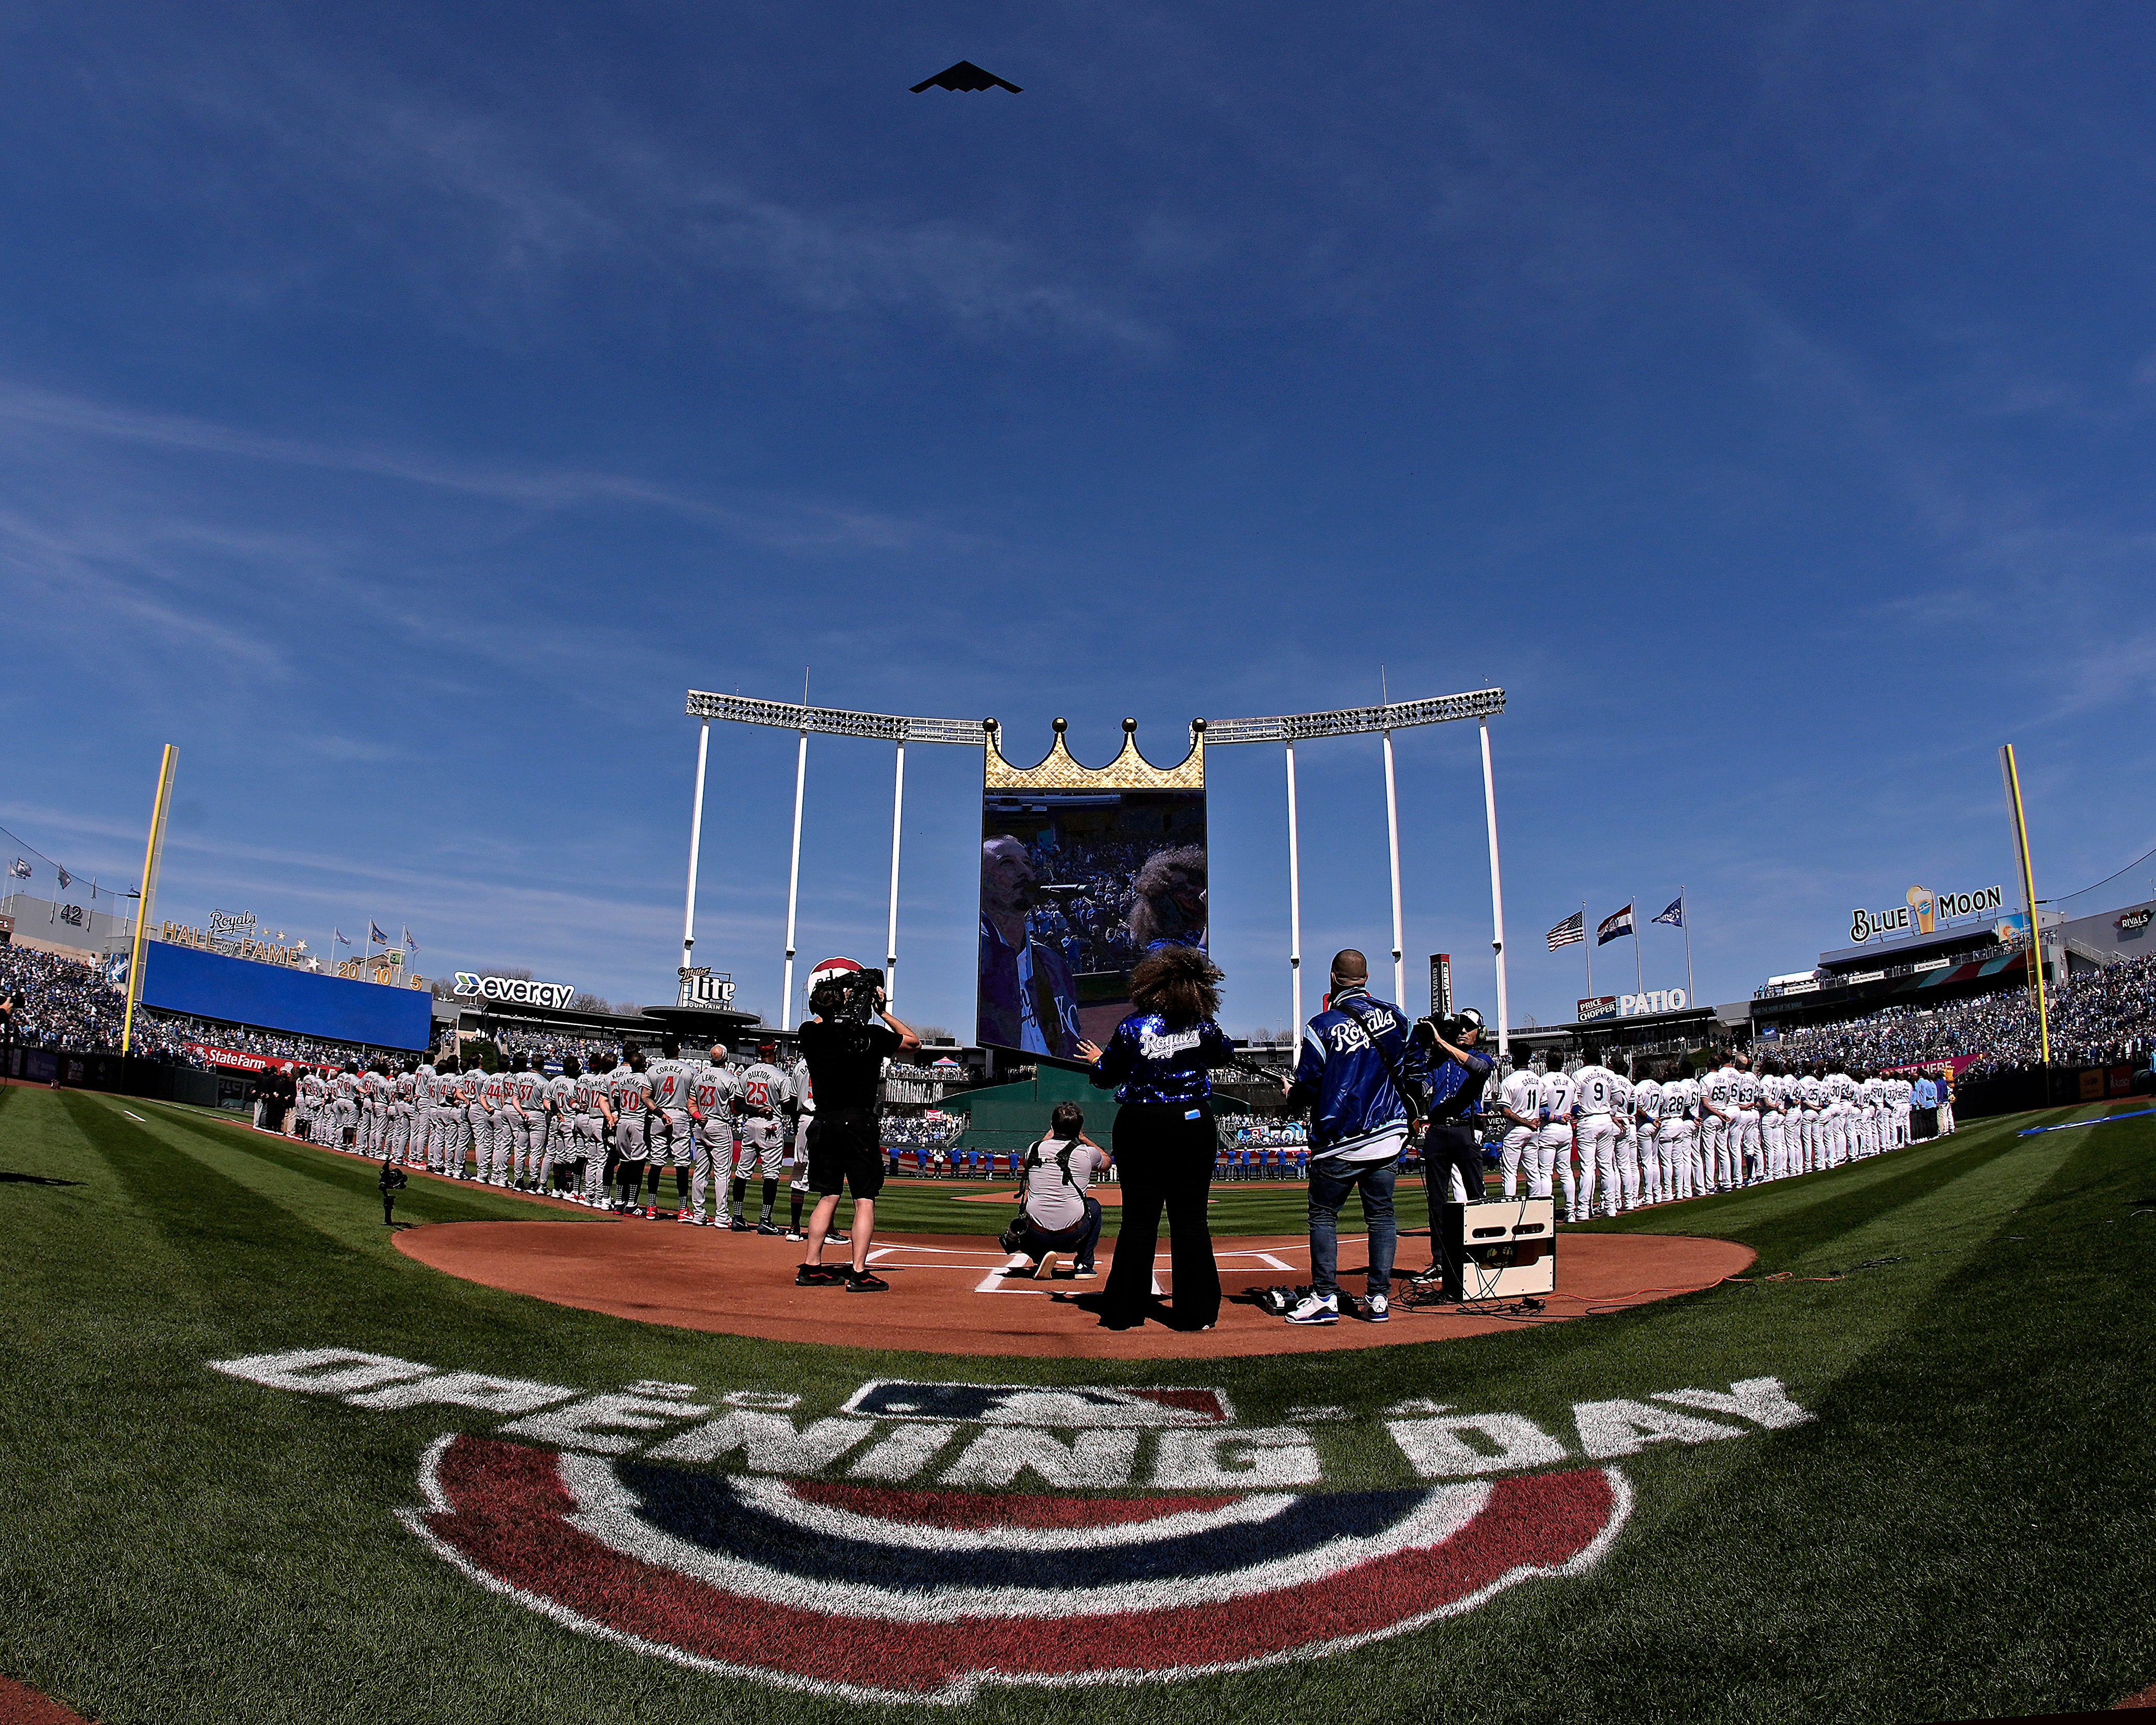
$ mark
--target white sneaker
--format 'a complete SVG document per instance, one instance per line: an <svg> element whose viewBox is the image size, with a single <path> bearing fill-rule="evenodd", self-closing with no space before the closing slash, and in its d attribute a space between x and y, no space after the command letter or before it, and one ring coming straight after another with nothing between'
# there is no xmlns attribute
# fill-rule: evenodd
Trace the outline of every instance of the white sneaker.
<svg viewBox="0 0 2156 1725"><path fill-rule="evenodd" d="M1318 1295L1313 1292L1304 1296L1301 1302L1286 1314L1285 1321L1291 1324L1304 1325L1328 1325L1337 1323L1339 1317L1337 1299L1336 1295Z"/></svg>
<svg viewBox="0 0 2156 1725"><path fill-rule="evenodd" d="M1386 1294L1368 1295L1363 1303L1363 1312L1366 1321L1374 1323L1387 1322L1389 1319L1389 1298Z"/></svg>

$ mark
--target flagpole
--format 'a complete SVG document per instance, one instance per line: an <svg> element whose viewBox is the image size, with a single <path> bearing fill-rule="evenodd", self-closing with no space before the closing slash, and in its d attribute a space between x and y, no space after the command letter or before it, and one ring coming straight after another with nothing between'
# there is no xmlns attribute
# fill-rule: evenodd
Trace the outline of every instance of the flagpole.
<svg viewBox="0 0 2156 1725"><path fill-rule="evenodd" d="M1635 984L1638 993L1635 1001L1645 995L1642 958L1640 954L1641 941L1637 925L1637 910L1640 905L1635 896L1632 901L1631 934L1635 942Z"/></svg>
<svg viewBox="0 0 2156 1725"><path fill-rule="evenodd" d="M1587 933L1587 902L1583 900L1581 909L1582 941L1586 967L1588 994L1590 999L1594 996L1592 974L1592 957L1593 941Z"/></svg>
<svg viewBox="0 0 2156 1725"><path fill-rule="evenodd" d="M1689 912L1686 887L1681 886L1680 901L1686 947L1687 983L1687 1007L1696 1007L1697 1001L1689 932Z"/></svg>

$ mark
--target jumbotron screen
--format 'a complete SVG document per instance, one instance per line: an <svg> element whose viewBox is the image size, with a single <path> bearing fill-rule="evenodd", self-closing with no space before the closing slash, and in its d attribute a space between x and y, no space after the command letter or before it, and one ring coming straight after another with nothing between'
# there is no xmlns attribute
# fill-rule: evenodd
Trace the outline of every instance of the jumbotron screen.
<svg viewBox="0 0 2156 1725"><path fill-rule="evenodd" d="M1147 950L1168 944L1206 947L1208 876L1204 791L986 792L983 816L976 1043L1074 1060L1079 1040L1103 1041L1129 1009L1131 971Z"/></svg>

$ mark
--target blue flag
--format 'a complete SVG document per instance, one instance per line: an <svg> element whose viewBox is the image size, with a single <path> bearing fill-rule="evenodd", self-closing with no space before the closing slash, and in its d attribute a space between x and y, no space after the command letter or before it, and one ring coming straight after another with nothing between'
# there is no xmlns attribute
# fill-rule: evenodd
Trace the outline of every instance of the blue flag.
<svg viewBox="0 0 2156 1725"><path fill-rule="evenodd" d="M333 928L333 937L336 944L349 945L352 943L349 938L342 935L341 929Z"/></svg>
<svg viewBox="0 0 2156 1725"><path fill-rule="evenodd" d="M377 924L370 920L369 927L369 940L372 943L386 946L389 943L388 937Z"/></svg>
<svg viewBox="0 0 2156 1725"><path fill-rule="evenodd" d="M1651 922L1681 927L1685 926L1683 895L1680 894L1662 912L1651 919Z"/></svg>
<svg viewBox="0 0 2156 1725"><path fill-rule="evenodd" d="M410 952L416 952L418 949L418 944L410 932L408 927L403 929L404 947Z"/></svg>

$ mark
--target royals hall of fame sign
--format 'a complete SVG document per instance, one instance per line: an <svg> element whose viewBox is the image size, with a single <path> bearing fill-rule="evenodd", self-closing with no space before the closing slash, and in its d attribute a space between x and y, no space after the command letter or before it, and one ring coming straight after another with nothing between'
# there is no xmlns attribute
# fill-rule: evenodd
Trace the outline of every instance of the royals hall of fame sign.
<svg viewBox="0 0 2156 1725"><path fill-rule="evenodd" d="M1381 1423L1416 1482L1383 1489L1331 1489L1326 1481L1326 1435L1343 1409L1296 1409L1281 1425L1248 1425L1214 1388L1036 1387L871 1380L822 1417L789 1392L643 1381L598 1394L327 1346L212 1363L213 1370L266 1389L336 1398L357 1410L476 1409L490 1429L442 1435L424 1448L409 1503L396 1511L418 1539L472 1581L576 1631L696 1670L865 1701L952 1702L994 1683L1058 1686L1173 1680L1325 1656L1467 1612L1517 1584L1586 1574L1620 1537L1634 1500L1620 1461L1652 1445L1727 1441L1810 1420L1772 1377L1575 1404L1562 1430L1512 1412L1465 1412L1422 1400L1389 1408Z"/></svg>

